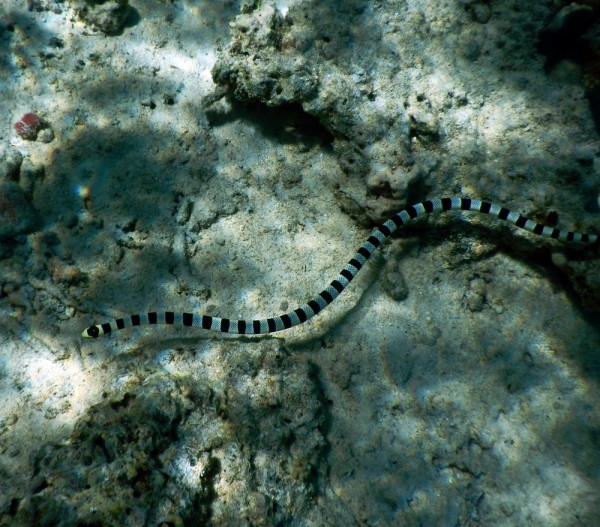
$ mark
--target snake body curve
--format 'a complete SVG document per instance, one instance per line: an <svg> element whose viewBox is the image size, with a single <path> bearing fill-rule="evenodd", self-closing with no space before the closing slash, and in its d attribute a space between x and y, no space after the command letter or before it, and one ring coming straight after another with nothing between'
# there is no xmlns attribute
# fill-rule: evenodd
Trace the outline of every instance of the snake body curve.
<svg viewBox="0 0 600 527"><path fill-rule="evenodd" d="M151 324L170 324L199 327L224 333L248 335L264 334L278 332L302 324L322 311L340 295L376 250L396 230L402 225L423 215L435 212L455 210L474 211L495 216L533 234L568 242L595 244L599 235L565 231L549 227L528 219L522 215L486 201L480 201L467 198L444 198L425 201L408 207L397 213L384 223L374 229L369 237L358 250L354 256L344 267L336 278L320 293L304 305L283 315L257 320L235 320L193 313L161 312L151 312L133 315L89 327L83 331L82 337L94 338L128 327Z"/></svg>

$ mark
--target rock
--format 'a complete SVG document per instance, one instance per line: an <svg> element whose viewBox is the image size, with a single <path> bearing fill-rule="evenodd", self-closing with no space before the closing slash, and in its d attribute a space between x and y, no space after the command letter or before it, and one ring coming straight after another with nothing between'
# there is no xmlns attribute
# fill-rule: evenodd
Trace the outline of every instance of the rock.
<svg viewBox="0 0 600 527"><path fill-rule="evenodd" d="M9 182L0 185L0 240L5 240L13 237L19 234L31 232L35 229L37 222L37 215L35 210L24 191L15 183Z"/></svg>
<svg viewBox="0 0 600 527"><path fill-rule="evenodd" d="M15 181L18 179L20 167L23 159L19 151L7 146L0 146L0 182L7 181Z"/></svg>
<svg viewBox="0 0 600 527"><path fill-rule="evenodd" d="M469 10L472 18L475 22L482 24L486 23L490 20L491 16L491 9L489 5L482 3L477 2L469 6Z"/></svg>
<svg viewBox="0 0 600 527"><path fill-rule="evenodd" d="M130 11L128 0L79 0L79 5L76 9L77 14L81 20L93 28L102 32L108 35L113 35L117 34L122 30Z"/></svg>
<svg viewBox="0 0 600 527"><path fill-rule="evenodd" d="M241 14L231 25L234 37L227 51L215 65L212 72L213 78L216 84L229 87L237 99L245 101L259 101L269 106L278 106L310 100L317 92L317 76L313 68L298 54L280 53L286 33L283 18L273 4L266 4L252 14Z"/></svg>
<svg viewBox="0 0 600 527"><path fill-rule="evenodd" d="M50 127L46 127L39 132L37 139L37 141L44 143L49 143L54 140L55 135L53 131Z"/></svg>

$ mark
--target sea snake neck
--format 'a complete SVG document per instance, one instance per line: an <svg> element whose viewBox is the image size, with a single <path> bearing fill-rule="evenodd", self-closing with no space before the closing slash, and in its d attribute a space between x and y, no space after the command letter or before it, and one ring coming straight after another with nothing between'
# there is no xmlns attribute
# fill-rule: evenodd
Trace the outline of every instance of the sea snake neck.
<svg viewBox="0 0 600 527"><path fill-rule="evenodd" d="M306 304L283 315L257 320L234 320L192 313L160 312L149 312L145 314L138 314L97 325L90 326L83 331L82 336L94 338L128 327L150 324L171 324L200 327L204 329L234 334L252 335L278 332L302 324L322 311L338 297L357 274L374 252L394 231L405 223L428 213L453 210L474 211L495 216L531 233L563 241L581 243L595 243L598 239L598 235L563 231L534 222L519 214L485 201L474 200L467 198L444 198L429 200L407 207L376 228L338 275L324 290Z"/></svg>

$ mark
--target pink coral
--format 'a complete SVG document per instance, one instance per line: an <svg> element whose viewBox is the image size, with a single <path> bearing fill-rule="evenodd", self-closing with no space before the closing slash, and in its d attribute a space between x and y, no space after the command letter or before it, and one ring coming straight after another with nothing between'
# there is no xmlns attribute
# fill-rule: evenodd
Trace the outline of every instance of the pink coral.
<svg viewBox="0 0 600 527"><path fill-rule="evenodd" d="M33 113L26 113L14 126L17 134L24 139L29 140L36 140L38 133L43 126L43 122L41 118L37 115Z"/></svg>

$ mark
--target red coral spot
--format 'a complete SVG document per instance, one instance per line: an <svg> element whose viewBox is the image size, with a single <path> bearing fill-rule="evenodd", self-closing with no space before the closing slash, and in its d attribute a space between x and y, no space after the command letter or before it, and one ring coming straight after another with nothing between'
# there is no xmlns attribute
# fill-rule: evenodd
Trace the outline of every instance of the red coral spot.
<svg viewBox="0 0 600 527"><path fill-rule="evenodd" d="M31 140L35 139L38 133L43 126L43 122L41 118L37 115L33 113L26 113L14 126L17 134L24 139Z"/></svg>
<svg viewBox="0 0 600 527"><path fill-rule="evenodd" d="M15 125L14 126L18 135L21 136L26 132L25 129L26 127L24 123L19 121L20 122L15 123Z"/></svg>
<svg viewBox="0 0 600 527"><path fill-rule="evenodd" d="M21 119L21 121L27 125L32 126L39 126L41 122L41 120L36 114L32 113L26 113Z"/></svg>

